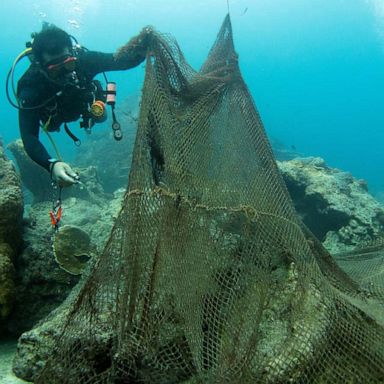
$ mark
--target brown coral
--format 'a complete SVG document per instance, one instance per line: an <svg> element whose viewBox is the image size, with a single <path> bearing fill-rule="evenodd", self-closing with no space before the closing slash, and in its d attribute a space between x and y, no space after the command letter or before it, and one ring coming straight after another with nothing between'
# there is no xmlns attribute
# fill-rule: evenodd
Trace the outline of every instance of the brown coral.
<svg viewBox="0 0 384 384"><path fill-rule="evenodd" d="M75 275L81 274L92 254L92 248L89 235L79 227L67 225L62 227L58 233L54 235L53 249L55 258L60 267L69 273Z"/></svg>

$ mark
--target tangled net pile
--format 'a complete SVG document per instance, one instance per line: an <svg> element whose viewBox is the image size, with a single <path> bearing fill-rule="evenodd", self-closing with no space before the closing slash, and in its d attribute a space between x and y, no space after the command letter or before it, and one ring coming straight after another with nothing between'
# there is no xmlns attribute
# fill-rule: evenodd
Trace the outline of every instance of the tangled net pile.
<svg viewBox="0 0 384 384"><path fill-rule="evenodd" d="M175 41L155 32L148 54L139 124L129 182L122 209L104 251L75 300L55 349L36 383L325 383L378 383L384 381L384 327L378 315L384 309L384 290L378 267L370 271L368 266L383 265L383 253L379 251L339 257L341 268L298 219L277 167L260 119L240 72L233 44L230 20L227 16L205 63L199 72L194 71L186 62ZM375 273L377 278L366 279L364 273Z"/></svg>

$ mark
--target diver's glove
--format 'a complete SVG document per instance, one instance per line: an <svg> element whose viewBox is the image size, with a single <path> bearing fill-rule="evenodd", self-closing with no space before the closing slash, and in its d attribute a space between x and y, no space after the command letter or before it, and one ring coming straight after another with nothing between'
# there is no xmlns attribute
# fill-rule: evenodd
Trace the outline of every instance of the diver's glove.
<svg viewBox="0 0 384 384"><path fill-rule="evenodd" d="M79 183L79 177L77 173L72 170L70 166L66 163L61 161L55 161L50 166L50 171L52 180L56 182L60 187L68 187L74 184Z"/></svg>
<svg viewBox="0 0 384 384"><path fill-rule="evenodd" d="M124 65L128 69L134 67L138 65L145 60L147 50L150 44L151 40L153 36L153 28L148 26L148 27L143 28L140 34L130 39L125 45L118 49L114 56L115 60Z"/></svg>

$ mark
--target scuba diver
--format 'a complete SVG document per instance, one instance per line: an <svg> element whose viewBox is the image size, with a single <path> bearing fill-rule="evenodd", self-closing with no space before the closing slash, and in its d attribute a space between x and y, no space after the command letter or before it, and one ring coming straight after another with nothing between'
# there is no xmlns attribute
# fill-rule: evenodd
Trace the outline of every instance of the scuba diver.
<svg viewBox="0 0 384 384"><path fill-rule="evenodd" d="M49 172L53 181L61 187L67 187L79 182L79 177L67 163L58 158L50 156L39 139L40 127L46 132L54 145L49 132L58 131L63 123L66 131L75 142L80 142L68 128L67 123L83 118L79 125L89 131L95 123L105 121L106 117L105 104L111 105L113 121L112 127L115 139L119 140L122 136L119 124L116 119L114 108L116 90L115 83L109 83L105 92L99 81L93 79L96 75L107 71L126 70L137 66L145 60L147 48L151 34L151 28L144 28L141 32L113 54L87 50L79 45L74 37L52 24L45 24L39 33L34 34L32 42L27 43L27 48L16 60L7 78L7 96L11 103L19 109L19 128L25 150L31 159ZM26 56L30 58L31 64L18 82L16 92L12 82L12 86L17 100L17 104L10 99L8 91L8 78L13 77L14 67L21 58Z"/></svg>

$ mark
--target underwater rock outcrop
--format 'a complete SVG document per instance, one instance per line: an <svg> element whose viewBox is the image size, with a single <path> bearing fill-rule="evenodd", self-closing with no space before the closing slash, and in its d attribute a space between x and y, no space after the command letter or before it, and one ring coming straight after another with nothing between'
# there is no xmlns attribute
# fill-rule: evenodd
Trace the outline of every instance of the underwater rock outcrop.
<svg viewBox="0 0 384 384"><path fill-rule="evenodd" d="M15 271L14 266L12 261L14 258L14 252L11 247L7 243L3 242L4 243L0 243L0 324L7 318L10 312L14 300L15 290L15 284L14 280L15 276ZM0 326L0 334L3 327Z"/></svg>
<svg viewBox="0 0 384 384"><path fill-rule="evenodd" d="M1 333L5 320L8 316L12 307L14 296L15 287L14 278L14 262L21 243L22 229L23 201L20 180L11 161L7 159L2 143L0 141L0 333Z"/></svg>
<svg viewBox="0 0 384 384"><path fill-rule="evenodd" d="M366 182L362 180L357 180L349 173L327 166L324 160L318 157L311 157L307 158L299 158L292 160L278 163L279 167L298 213L303 221L330 252L335 253L352 249L364 243L370 242L384 232L384 207L369 194Z"/></svg>
<svg viewBox="0 0 384 384"><path fill-rule="evenodd" d="M24 220L23 235L23 248L16 262L16 272L12 267L8 254L0 250L0 257L4 260L0 264L2 275L0 282L5 287L1 291L0 302L4 311L8 313L11 305L1 302L5 298L14 300L14 307L10 315L7 328L11 333L17 334L29 329L39 320L47 315L63 301L79 279L61 268L53 255L53 234L48 213L52 207L53 202L58 196L58 191L52 187L49 175L46 171L31 161L25 152L21 139L8 145L17 162L23 184L33 195L32 204ZM110 203L112 198L107 196L98 180L96 167L89 166L81 170L81 183L70 188L63 189L62 196L64 210L62 223L78 226L89 232L93 243L101 247L112 226L113 216L112 210L119 210L119 204ZM0 204L0 239L5 238L11 242L21 244L21 225L23 206L20 180L13 167L10 173L10 161L0 168L2 173L7 173L7 177L2 177L1 181L4 185L1 191ZM17 284L11 285L6 277L16 275ZM79 272L79 269L67 264L67 270ZM56 249L60 257L64 257L60 249ZM15 198L15 186L19 195Z"/></svg>
<svg viewBox="0 0 384 384"><path fill-rule="evenodd" d="M11 151L17 163L22 181L24 186L32 193L34 202L38 202L50 200L52 197L52 193L50 187L51 181L48 173L41 167L32 161L26 153L23 146L21 139L19 139L7 145L10 151Z"/></svg>
<svg viewBox="0 0 384 384"><path fill-rule="evenodd" d="M53 346L54 340L61 332L73 297L80 288L81 284L81 277L65 272L54 260L49 229L49 220L46 213L49 208L48 203L41 203L32 206L30 214L29 225L26 229L26 241L28 246L21 256L23 263L19 273L23 286L20 286L17 306L10 323L11 330L15 333L26 331L19 339L18 350L13 369L16 375L28 381L33 381L35 375L39 373ZM102 248L120 209L124 190L118 190L114 195L113 199L105 200L102 206L74 198L63 200L63 216L62 220L65 224L60 230L66 232L65 227L82 228L83 232L88 233L93 245L98 249Z"/></svg>
<svg viewBox="0 0 384 384"><path fill-rule="evenodd" d="M20 178L17 174L13 163L7 158L2 144L0 143L0 241L6 241L12 245L20 244L21 232L21 227L23 211L23 201Z"/></svg>
<svg viewBox="0 0 384 384"><path fill-rule="evenodd" d="M18 334L30 329L40 320L62 303L79 280L79 276L62 269L56 260L53 252L54 234L50 223L49 212L52 202L41 202L32 205L25 220L24 235L25 247L18 258L17 271L16 301L8 323L8 329L11 333ZM102 249L120 208L122 195L122 191L109 200L98 197L97 203L73 197L63 199L62 229L66 232L65 227L80 228L90 239L92 252ZM67 264L65 268L75 272L78 265ZM61 255L65 255L60 249Z"/></svg>
<svg viewBox="0 0 384 384"><path fill-rule="evenodd" d="M68 303L71 301L69 296L59 307L51 312L43 321L38 323L33 329L22 334L18 341L17 355L13 363L13 370L16 375L26 381L32 381L42 368L54 344L54 337L57 337L62 331L67 313L69 309ZM73 293L77 290L74 287Z"/></svg>
<svg viewBox="0 0 384 384"><path fill-rule="evenodd" d="M24 235L24 248L19 256L16 271L17 276L16 295L14 307L9 319L8 326L8 330L13 334L19 334L31 328L37 321L46 316L64 300L73 287L78 281L78 276L73 276L68 274L59 267L54 259L52 252L52 230L48 213L51 208L51 204L47 202L43 202L32 205L25 220Z"/></svg>

